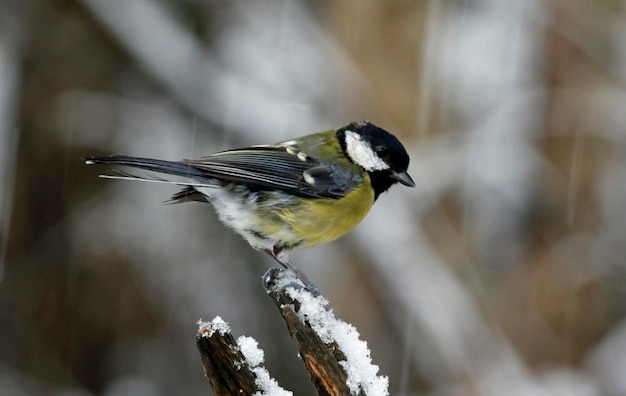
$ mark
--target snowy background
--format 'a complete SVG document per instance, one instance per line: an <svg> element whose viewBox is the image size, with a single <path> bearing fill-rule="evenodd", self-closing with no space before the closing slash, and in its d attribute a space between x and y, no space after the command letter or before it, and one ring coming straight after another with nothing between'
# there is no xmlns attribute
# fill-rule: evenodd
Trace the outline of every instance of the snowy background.
<svg viewBox="0 0 626 396"><path fill-rule="evenodd" d="M607 395L626 395L626 3L618 0L361 0L357 1L239 0L0 0L0 388L2 395L210 395L195 346L196 320L222 316L235 334L254 337L265 352L266 367L282 386L298 395L314 394L274 305L265 294L259 277L274 263L223 228L207 204L163 205L175 187L98 179L101 168L85 166L80 157L116 153L169 159L192 158L228 148L280 141L365 118L398 135L410 152L415 189L396 187L381 197L365 221L339 241L295 254L293 258L329 299L338 317L357 326L383 376L389 376L391 395Z"/></svg>

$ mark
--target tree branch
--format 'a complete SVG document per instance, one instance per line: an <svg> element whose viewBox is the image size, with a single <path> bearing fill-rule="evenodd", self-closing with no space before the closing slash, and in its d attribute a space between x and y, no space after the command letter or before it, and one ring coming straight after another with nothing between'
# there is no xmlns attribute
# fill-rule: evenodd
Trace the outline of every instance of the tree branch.
<svg viewBox="0 0 626 396"><path fill-rule="evenodd" d="M272 268L263 277L265 288L279 310L296 345L318 395L323 396L381 396L388 395L388 377L378 376L378 366L372 364L367 344L359 339L359 334L353 326L336 318L327 301L313 284L305 285L289 270ZM260 364L263 360L262 351L256 348L256 341L244 336L235 342L227 325L218 317L208 324L202 323L198 336L198 344L205 372L216 394L238 394L287 395L292 394L280 388ZM250 348L251 352L241 351Z"/></svg>
<svg viewBox="0 0 626 396"><path fill-rule="evenodd" d="M252 395L259 390L255 382L255 375L251 370L231 333L227 323L217 317L210 322L199 322L199 328L196 338L197 347L200 353L205 375L209 380L216 396L245 395Z"/></svg>

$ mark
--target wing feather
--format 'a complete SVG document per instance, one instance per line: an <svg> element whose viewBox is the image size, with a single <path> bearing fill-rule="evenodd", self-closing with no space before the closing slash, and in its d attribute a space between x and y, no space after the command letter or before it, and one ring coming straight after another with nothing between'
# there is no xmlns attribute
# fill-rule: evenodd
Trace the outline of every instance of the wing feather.
<svg viewBox="0 0 626 396"><path fill-rule="evenodd" d="M210 156L192 160L183 160L182 163L189 165L201 171L208 177L212 177L222 180L253 185L263 189L279 189L298 196L309 197L340 198L357 185L360 178L348 172L340 170L330 165L323 164L305 155L300 155L293 149L288 151L285 147L259 146L250 148L225 151Z"/></svg>

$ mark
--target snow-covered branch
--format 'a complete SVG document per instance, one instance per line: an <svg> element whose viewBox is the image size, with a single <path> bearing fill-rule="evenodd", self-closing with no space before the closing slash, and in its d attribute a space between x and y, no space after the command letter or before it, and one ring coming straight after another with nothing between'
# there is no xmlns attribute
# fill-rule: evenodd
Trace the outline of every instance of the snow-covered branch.
<svg viewBox="0 0 626 396"><path fill-rule="evenodd" d="M288 270L272 268L263 277L266 290L278 308L296 345L318 395L338 395L380 396L389 395L387 377L378 375L378 366L372 364L367 343L359 339L359 334L353 326L335 317L327 301L314 285L305 285ZM197 341L205 372L216 394L270 395L275 396L292 394L278 386L263 366L263 351L258 348L256 341L249 337L240 337L236 342L230 332L230 327L218 316L212 322L199 322Z"/></svg>

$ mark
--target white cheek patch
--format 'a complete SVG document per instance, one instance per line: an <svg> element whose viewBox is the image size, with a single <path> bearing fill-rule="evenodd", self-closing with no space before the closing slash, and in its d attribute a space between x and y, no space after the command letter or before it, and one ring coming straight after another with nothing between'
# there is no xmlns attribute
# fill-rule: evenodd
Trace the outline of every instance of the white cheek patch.
<svg viewBox="0 0 626 396"><path fill-rule="evenodd" d="M359 165L368 171L377 171L389 169L389 165L380 158L374 151L369 144L361 139L361 136L354 132L350 131L345 132L346 151L348 155L352 160L355 163Z"/></svg>

